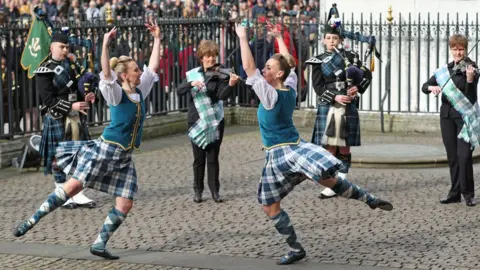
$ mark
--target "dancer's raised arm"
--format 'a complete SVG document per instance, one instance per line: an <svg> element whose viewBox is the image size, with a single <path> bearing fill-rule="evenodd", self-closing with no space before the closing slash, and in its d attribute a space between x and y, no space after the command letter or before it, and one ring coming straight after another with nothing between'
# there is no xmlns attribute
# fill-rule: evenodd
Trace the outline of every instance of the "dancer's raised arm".
<svg viewBox="0 0 480 270"><path fill-rule="evenodd" d="M160 29L156 21L151 21L150 24L144 24L150 33L154 38L154 43L148 66L144 66L142 75L141 76L141 83L137 87L142 93L144 99L149 95L153 87L154 82L158 81L159 79L157 72L157 68L159 67L161 44L161 40L160 38L161 34Z"/></svg>
<svg viewBox="0 0 480 270"><path fill-rule="evenodd" d="M246 28L238 24L236 26L236 32L238 36L240 41L240 45L242 64L245 71L248 76L246 84L251 85L257 96L264 107L264 108L268 110L272 109L277 101L278 95L274 87L267 82L260 72L256 67L251 50L248 43L247 36ZM271 66L267 61L266 69L270 70ZM281 89L284 86L280 86Z"/></svg>
<svg viewBox="0 0 480 270"><path fill-rule="evenodd" d="M114 28L105 34L104 36L102 48L101 63L103 73L106 80L110 80L112 79L110 70L110 68L109 45L111 40L115 37L117 30L115 26Z"/></svg>
<svg viewBox="0 0 480 270"><path fill-rule="evenodd" d="M159 65L160 57L161 34L161 33L156 20L155 21L145 25L147 27L151 34L154 38L154 42L152 51L149 62L148 68L152 71L156 71Z"/></svg>
<svg viewBox="0 0 480 270"><path fill-rule="evenodd" d="M255 75L256 71L256 67L255 62L248 43L248 40L246 28L242 26L238 23L236 26L236 31L237 35L239 38L241 54L241 57L243 68L246 73L248 77Z"/></svg>
<svg viewBox="0 0 480 270"><path fill-rule="evenodd" d="M279 49L279 53L285 56L285 55L290 54L288 49L283 38L283 36L281 32L280 31L280 26L272 24L273 23L268 22L267 26L268 28L268 34L274 37L276 40L278 44Z"/></svg>

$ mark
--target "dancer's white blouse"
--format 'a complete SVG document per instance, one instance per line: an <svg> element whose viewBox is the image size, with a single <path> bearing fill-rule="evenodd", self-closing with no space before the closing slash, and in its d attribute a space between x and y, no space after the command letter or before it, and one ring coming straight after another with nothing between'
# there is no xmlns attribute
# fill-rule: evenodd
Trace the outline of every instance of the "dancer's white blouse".
<svg viewBox="0 0 480 270"><path fill-rule="evenodd" d="M247 78L246 83L247 85L251 85L257 96L265 109L269 110L273 109L278 99L278 95L276 89L268 83L263 77L258 69L256 69L256 73L252 76ZM292 68L289 75L284 83L285 86L290 87L297 93L297 88L298 78L296 74Z"/></svg>
<svg viewBox="0 0 480 270"><path fill-rule="evenodd" d="M99 88L102 94L108 105L116 106L121 102L123 89L122 89L121 85L117 83L117 74L112 70L110 71L112 79L108 80L105 79L103 71L100 73L100 77ZM152 71L145 64L142 74L140 78L140 83L137 87L141 92L144 99L148 96L151 91L153 84L159 80L158 75ZM138 102L140 101L140 97L138 93L129 94L130 99Z"/></svg>

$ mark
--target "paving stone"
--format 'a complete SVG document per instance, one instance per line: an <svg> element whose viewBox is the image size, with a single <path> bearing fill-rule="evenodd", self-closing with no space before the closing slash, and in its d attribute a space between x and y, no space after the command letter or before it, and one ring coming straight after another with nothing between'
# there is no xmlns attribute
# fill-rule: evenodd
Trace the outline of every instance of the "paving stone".
<svg viewBox="0 0 480 270"><path fill-rule="evenodd" d="M113 269L111 270L126 269L132 270L139 269L155 269L178 270L201 270L201 268L187 268L175 266L168 266L141 264L120 263L107 261L70 260L66 259L51 258L28 256L16 255L0 254L0 269L66 269L64 270L73 269Z"/></svg>
<svg viewBox="0 0 480 270"><path fill-rule="evenodd" d="M395 208L392 212L374 211L361 202L339 198L324 200L317 199L322 187L312 182L301 183L282 203L282 207L290 216L300 240L307 250L307 260L313 262L346 263L353 265L377 266L382 263L390 267L414 268L418 267L467 268L479 268L480 246L477 240L480 236L480 213L476 207L468 208L463 204L440 205L437 200L446 195L450 185L448 167L415 169L374 169L352 168L348 176L349 180L392 202ZM258 130L226 135L221 148L220 161L220 192L225 201L221 204L213 203L206 182L204 194L206 201L200 204L193 203L192 157L190 141L176 139L168 146L168 138L163 139L159 150L150 141L149 148L134 154L139 182L139 190L131 212L107 245L112 248L228 255L250 258L278 258L287 252L288 248L279 237L257 201L256 194L264 157ZM115 204L111 196L92 190L86 190L86 194L97 202L98 207L94 209L57 210L47 216L22 238L16 238L10 233L13 225L29 217L54 189L52 177L33 172L1 179L0 208L2 219L0 226L0 239L4 241L88 246L94 241L110 208ZM424 134L402 135L362 134L362 142L374 152L374 145L387 143L429 145L441 146L441 137ZM0 268L15 266L28 267L38 265L38 259L21 256L1 255ZM75 261L79 266L98 267L115 267L98 261ZM63 259L50 261L54 269L56 264L68 266L70 262ZM474 165L474 177L480 180L480 165ZM311 131L302 129L303 138L310 140Z"/></svg>

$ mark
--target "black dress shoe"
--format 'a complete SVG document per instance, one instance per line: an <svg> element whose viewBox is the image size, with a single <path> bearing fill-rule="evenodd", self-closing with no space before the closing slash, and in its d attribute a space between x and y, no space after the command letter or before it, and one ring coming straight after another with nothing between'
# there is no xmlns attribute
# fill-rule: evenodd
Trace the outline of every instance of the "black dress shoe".
<svg viewBox="0 0 480 270"><path fill-rule="evenodd" d="M442 204L459 203L461 202L461 199L460 198L456 198L448 197L444 199L441 199L440 202Z"/></svg>
<svg viewBox="0 0 480 270"><path fill-rule="evenodd" d="M78 207L87 208L95 208L97 206L95 202L94 201L84 204L77 204Z"/></svg>
<svg viewBox="0 0 480 270"><path fill-rule="evenodd" d="M19 237L22 236L32 228L33 226L29 221L25 221L21 223L15 228L14 227L13 233L15 237Z"/></svg>
<svg viewBox="0 0 480 270"><path fill-rule="evenodd" d="M466 205L470 207L472 207L476 205L476 203L474 199L473 198L471 199L466 199Z"/></svg>
<svg viewBox="0 0 480 270"><path fill-rule="evenodd" d="M377 198L372 202L368 204L371 209L374 209L379 208L383 210L389 211L393 210L393 206L390 202Z"/></svg>
<svg viewBox="0 0 480 270"><path fill-rule="evenodd" d="M196 203L201 203L202 201L202 193L198 192L195 192L194 201Z"/></svg>
<svg viewBox="0 0 480 270"><path fill-rule="evenodd" d="M317 198L322 199L326 199L333 198L338 196L337 194L331 195L326 195L321 193L319 197Z"/></svg>
<svg viewBox="0 0 480 270"><path fill-rule="evenodd" d="M79 206L75 203L70 203L66 205L62 205L62 208L67 209L74 209L78 207Z"/></svg>
<svg viewBox="0 0 480 270"><path fill-rule="evenodd" d="M220 197L218 193L214 193L212 196L213 200L217 203L222 203L223 201Z"/></svg>
<svg viewBox="0 0 480 270"><path fill-rule="evenodd" d="M302 250L298 252L291 251L286 255L282 256L276 263L278 265L288 265L305 258L306 254L305 250Z"/></svg>
<svg viewBox="0 0 480 270"><path fill-rule="evenodd" d="M114 255L110 253L110 252L105 249L96 249L92 247L90 249L91 254L102 257L109 260L115 260L119 259L119 256Z"/></svg>
<svg viewBox="0 0 480 270"><path fill-rule="evenodd" d="M325 188L321 193L319 197L321 199L326 199L333 198L338 196L338 194L336 194L333 190L329 188Z"/></svg>

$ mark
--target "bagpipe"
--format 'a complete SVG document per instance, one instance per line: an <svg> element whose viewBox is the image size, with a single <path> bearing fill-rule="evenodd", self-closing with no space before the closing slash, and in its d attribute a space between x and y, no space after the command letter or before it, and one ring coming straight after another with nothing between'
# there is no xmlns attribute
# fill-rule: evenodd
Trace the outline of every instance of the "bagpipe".
<svg viewBox="0 0 480 270"><path fill-rule="evenodd" d="M63 27L59 30L64 34L67 35L70 47L72 51L67 57L69 68L78 82L78 87L81 93L85 95L91 92L95 93L99 83L99 77L94 74L93 44L91 38L81 38L71 33L69 27ZM54 33L55 29L52 22L48 18L43 10L36 5L34 8L34 13L37 19L44 22L51 36ZM87 59L82 59L80 49L80 48L84 47L87 53Z"/></svg>
<svg viewBox="0 0 480 270"><path fill-rule="evenodd" d="M370 36L364 35L359 32L350 31L346 31L343 27L337 7L337 4L334 3L331 8L328 16L327 20L331 26L337 28L343 38L346 38L354 41L354 47L352 51L359 59L358 48L359 43L364 43L368 44L367 49L366 49L362 60L363 66L367 66L366 63L368 58L370 57L370 65L369 69L373 72L375 67L375 57L381 61L381 57L380 53L376 50L376 40L375 36Z"/></svg>

